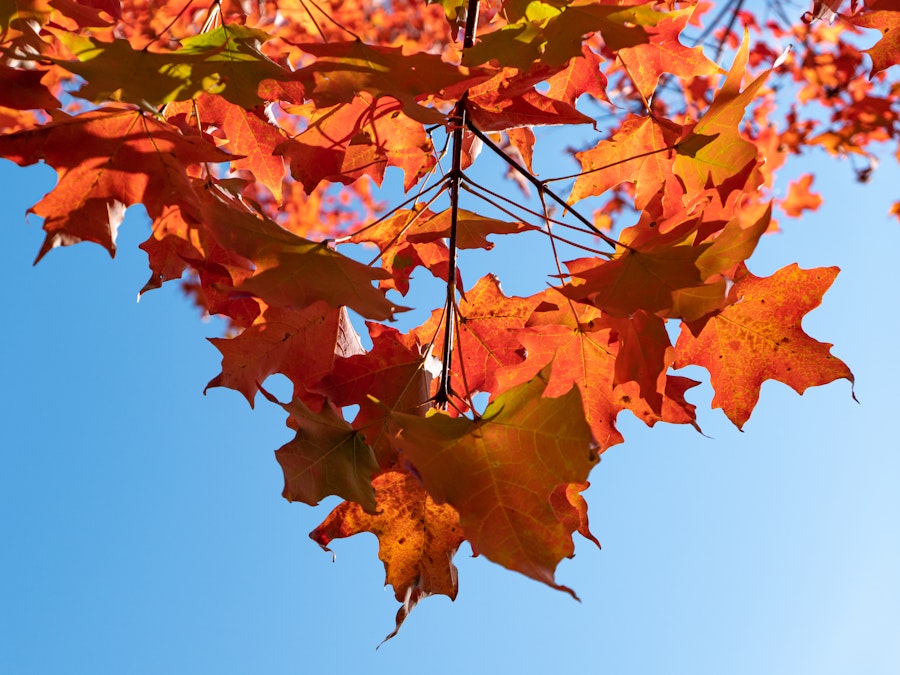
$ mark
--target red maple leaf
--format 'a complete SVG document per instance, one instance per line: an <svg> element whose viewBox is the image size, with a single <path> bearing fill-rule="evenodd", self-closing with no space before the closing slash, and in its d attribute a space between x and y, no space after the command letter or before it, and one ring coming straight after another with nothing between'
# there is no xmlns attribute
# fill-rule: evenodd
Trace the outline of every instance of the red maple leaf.
<svg viewBox="0 0 900 675"><path fill-rule="evenodd" d="M102 108L71 117L60 114L54 122L35 128L0 137L0 155L23 166L33 164L42 159L57 170L59 177L56 187L29 211L43 217L47 237L38 255L38 260L51 249L84 241L94 241L114 255L117 230L128 206L143 202L152 218L161 214L167 204L197 203L189 176L190 165L202 162L221 162L230 159L229 155L196 137L185 136L173 127L132 109Z"/></svg>
<svg viewBox="0 0 900 675"><path fill-rule="evenodd" d="M676 345L676 369L693 363L709 369L714 390L713 407L721 408L732 422L740 428L745 424L758 400L760 387L765 380L775 379L785 383L801 394L809 387L825 384L839 378L853 380L853 375L843 362L829 353L831 345L813 340L801 328L802 317L820 304L822 296L837 276L838 268L803 270L794 264L784 268L770 277L760 278L748 273L736 282L730 292L732 304L710 319L696 337L685 325Z"/></svg>

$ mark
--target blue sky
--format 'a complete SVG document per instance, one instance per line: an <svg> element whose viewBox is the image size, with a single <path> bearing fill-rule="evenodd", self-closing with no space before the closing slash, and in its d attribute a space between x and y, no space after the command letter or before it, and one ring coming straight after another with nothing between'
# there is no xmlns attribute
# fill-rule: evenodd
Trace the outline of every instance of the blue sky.
<svg viewBox="0 0 900 675"><path fill-rule="evenodd" d="M687 428L647 428L624 413L619 419L627 442L605 453L588 491L592 527L604 550L580 540L575 559L561 563L557 580L579 592L581 603L461 550L459 599L430 598L416 608L396 639L373 650L392 627L396 603L384 580L373 535L335 542L336 563L306 537L336 502L313 509L281 499L282 476L272 452L292 437L280 409L261 400L253 411L236 391L202 389L219 370L220 354L204 338L221 334L217 322L203 323L174 284L134 301L149 272L138 246L150 229L134 208L121 229L117 259L91 244L53 251L35 268L31 264L43 238L38 218L26 223L24 212L55 184L52 169L0 163L3 205L0 298L3 307L0 504L0 672L22 674L329 672L567 672L581 667L604 673L893 673L900 667L900 459L897 452L898 307L895 274L900 225L886 215L900 183L900 171L880 168L869 185L857 185L848 164L818 156L782 175L781 192L797 170L821 169L814 187L824 193L826 206L797 222L782 218L785 232L765 237L749 268L762 277L796 260L803 268L837 265L843 270L823 303L802 324L811 336L829 343L855 373L857 405L845 380L798 395L783 385L769 382L743 434L709 406L710 388L693 390L706 438ZM507 294L518 293L524 259L508 254L483 263L499 274ZM468 286L481 274L463 269Z"/></svg>

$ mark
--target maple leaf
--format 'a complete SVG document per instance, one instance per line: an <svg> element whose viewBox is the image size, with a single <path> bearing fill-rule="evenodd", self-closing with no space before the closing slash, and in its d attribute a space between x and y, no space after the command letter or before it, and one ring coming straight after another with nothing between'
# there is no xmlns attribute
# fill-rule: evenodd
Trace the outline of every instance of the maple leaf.
<svg viewBox="0 0 900 675"><path fill-rule="evenodd" d="M247 169L256 179L270 190L278 202L282 201L282 184L285 172L284 160L275 153L275 148L286 139L284 132L278 127L272 124L259 113L258 109L247 110L218 96L202 95L196 100L196 110L201 122L219 127L228 140L227 149L239 157L232 161L231 166L233 170Z"/></svg>
<svg viewBox="0 0 900 675"><path fill-rule="evenodd" d="M667 370L674 358L664 319L643 310L639 310L627 317L605 317L600 321L613 331L609 338L618 342L613 381L613 386L629 382L637 382L642 397L654 412L661 413L663 401L663 392L659 391L660 376Z"/></svg>
<svg viewBox="0 0 900 675"><path fill-rule="evenodd" d="M619 58L626 64L628 71L640 93L649 100L653 94L660 76L664 73L670 73L682 78L689 78L720 73L721 69L704 55L701 46L688 48L679 41L678 37L686 25L694 10L694 6L669 13L654 25L647 28L648 34L648 42L621 48L618 53Z"/></svg>
<svg viewBox="0 0 900 675"><path fill-rule="evenodd" d="M414 243L409 240L409 232L421 222L433 216L429 211L418 206L411 210L399 209L392 216L363 229L350 237L349 241L356 243L366 242L375 244L378 248L381 267L391 278L382 282L382 287L397 289L403 296L408 292L412 271L419 266L424 267L437 277L447 281L449 269L449 250L439 235L426 238L427 240ZM459 289L463 290L461 274L457 279Z"/></svg>
<svg viewBox="0 0 900 675"><path fill-rule="evenodd" d="M311 111L306 129L295 137L282 143L275 149L275 153L284 156L290 163L292 176L301 182L308 193L312 192L321 181L328 180L350 184L363 175L369 175L377 184L381 184L387 165L397 166L405 172L405 188L408 189L435 164L432 144L421 124L403 114L400 103L390 98L373 100L367 95L359 95L347 103Z"/></svg>
<svg viewBox="0 0 900 675"><path fill-rule="evenodd" d="M646 226L640 223L623 231L619 237L620 246L610 260L587 258L566 263L573 280L561 288L562 293L573 300L589 303L616 317L630 317L640 310L666 317L681 317L690 322L721 308L725 294L725 280L719 276L750 256L771 221L771 206L747 208L726 223L720 232L717 220L711 224L684 211L678 212L667 221ZM716 234L715 239L709 240L710 234ZM719 215L714 208L714 217Z"/></svg>
<svg viewBox="0 0 900 675"><path fill-rule="evenodd" d="M507 297L502 293L499 280L493 275L487 275L478 281L474 287L466 292L458 307L458 325L457 346L453 353L451 368L454 377L465 383L466 390L495 392L499 390L496 377L499 370L520 362L525 358L513 331L522 328L538 302L536 298ZM414 331L423 343L433 344L436 351L443 349L444 336L440 330L444 312L436 310L428 321Z"/></svg>
<svg viewBox="0 0 900 675"><path fill-rule="evenodd" d="M599 30L609 48L616 50L648 41L647 27L654 25L667 15L655 12L646 4L627 7L599 4L591 0L576 0L556 5L542 2L531 2L521 5L520 11L513 11L509 2L504 6L511 21L498 30L481 36L479 43L464 52L463 63L472 67L492 61L503 67L507 66L525 71L537 60L549 66L560 66L581 53L582 37Z"/></svg>
<svg viewBox="0 0 900 675"><path fill-rule="evenodd" d="M364 265L336 252L326 242L313 242L283 229L275 222L243 208L221 190L205 192L201 214L203 226L222 246L253 262L247 273L234 279L236 289L258 296L268 304L302 308L323 299L334 307L347 306L367 318L384 320L403 310L386 299L383 293L372 286L372 281L388 277L386 271Z"/></svg>
<svg viewBox="0 0 900 675"><path fill-rule="evenodd" d="M628 115L612 138L601 142L591 150L575 153L582 167L582 173L577 177L569 199L571 204L590 196L598 195L623 182L633 183L635 187L635 208L644 209L665 184L673 179L671 169L673 160L672 156L681 128L671 122L650 116Z"/></svg>
<svg viewBox="0 0 900 675"><path fill-rule="evenodd" d="M23 36L34 32L33 25L41 26L46 23L53 10L49 0L0 0L0 35L4 42L8 41L12 42Z"/></svg>
<svg viewBox="0 0 900 675"><path fill-rule="evenodd" d="M542 65L521 75L513 68L504 68L486 82L475 84L468 90L467 107L470 119L481 131L497 131L526 126L593 123L593 119L576 109L573 102L555 99L536 91L533 86L558 70L546 67Z"/></svg>
<svg viewBox="0 0 900 675"><path fill-rule="evenodd" d="M492 250L495 244L486 238L491 234L511 234L540 228L520 222L510 222L488 217L463 209L458 209L456 243L459 249L477 249ZM432 242L449 236L451 227L451 209L446 209L438 213L416 221L405 236L408 241L416 243Z"/></svg>
<svg viewBox="0 0 900 675"><path fill-rule="evenodd" d="M588 94L601 101L609 101L606 91L607 79L600 69L602 59L586 45L582 45L582 52L580 56L573 57L564 69L547 78L549 86L546 97L563 101L573 106L581 95Z"/></svg>
<svg viewBox="0 0 900 675"><path fill-rule="evenodd" d="M400 431L397 442L404 458L411 462L429 494L439 503L448 503L458 512L465 536L472 543L473 549L493 561L574 596L574 591L555 582L554 572L558 563L575 552L571 534L581 522L565 513L561 519L550 500L561 484L584 483L597 458L592 435L583 415L581 398L576 388L555 399L544 396L548 381L542 373L533 379L493 399L480 419L455 418L435 409L425 418L397 413L392 416Z"/></svg>
<svg viewBox="0 0 900 675"><path fill-rule="evenodd" d="M423 415L428 404L434 368L434 358L421 347L414 336L404 335L389 327L373 323L369 325L373 348L370 352L349 355L335 361L330 371L317 385L316 390L340 406L359 405L359 411L353 421L353 428L364 434L369 444L375 448L381 467L391 467L396 461L390 415L393 411Z"/></svg>
<svg viewBox="0 0 900 675"><path fill-rule="evenodd" d="M441 240L449 236L451 224L451 208L435 213L418 205L410 210L402 209L395 211L393 215L365 228L349 237L349 241L356 243L367 242L378 246L382 267L391 274L392 281L386 284L404 295L408 292L411 272L418 266L423 266L438 278L447 280L449 264L449 249ZM519 222L510 222L482 216L463 209L457 209L457 247L461 249L479 248L489 250L495 245L486 238L491 234L509 234L539 228ZM463 290L462 276L458 274L457 281L459 291Z"/></svg>
<svg viewBox="0 0 900 675"><path fill-rule="evenodd" d="M682 316L689 320L695 320L719 307L719 298L725 294L724 280L707 281L701 273L698 260L710 248L711 244L692 245L687 241L680 242L664 241L653 247L623 249L612 260L581 259L565 263L573 280L559 289L565 296L577 301L589 303L614 316L627 317L640 310L666 317Z"/></svg>
<svg viewBox="0 0 900 675"><path fill-rule="evenodd" d="M701 191L710 185L716 186L724 201L733 188L751 191L763 181L757 170L751 179L743 179L739 185L733 185L729 180L742 174L748 166L754 167L758 162L759 150L755 144L740 135L739 126L748 105L754 99L771 72L767 69L741 91L741 84L744 77L749 56L749 40L746 34L744 40L736 55L731 69L709 108L696 124L686 126L677 144L677 153L674 163L674 171L683 182L688 192Z"/></svg>
<svg viewBox="0 0 900 675"><path fill-rule="evenodd" d="M168 102L194 98L204 92L217 94L231 102L248 110L264 102L258 94L259 83L266 79L283 80L293 79L294 75L269 59L258 50L257 45L271 37L263 31L230 23L203 34L183 39L181 49L170 53L160 53L133 49L127 40L117 39L110 43L58 30L56 35L78 59L74 61L56 59L54 63L87 80L75 95L95 102L124 101L155 107Z"/></svg>
<svg viewBox="0 0 900 675"><path fill-rule="evenodd" d="M60 102L41 81L49 72L45 70L20 70L0 63L0 106L22 110L35 109L53 110L60 107Z"/></svg>
<svg viewBox="0 0 900 675"><path fill-rule="evenodd" d="M876 0L866 3L866 11L851 18L853 24L860 27L880 30L883 36L874 46L863 51L869 54L872 60L872 67L870 73L870 78L896 64L900 58L900 38L897 33L900 29L900 0Z"/></svg>
<svg viewBox="0 0 900 675"><path fill-rule="evenodd" d="M431 595L442 594L454 600L458 591L457 570L452 560L464 538L458 515L451 505L438 503L430 497L417 479L407 472L389 471L375 477L373 483L378 512L367 514L358 503L344 502L334 509L320 526L310 533L310 537L326 550L332 541L368 531L376 535L379 541L379 558L384 562L387 583L393 587L398 601L402 603L397 615L395 630L385 640L395 636L409 613L419 601Z"/></svg>
<svg viewBox="0 0 900 675"><path fill-rule="evenodd" d="M676 344L676 369L693 363L709 370L715 394L711 405L722 409L730 420L740 429L745 424L758 400L760 387L764 380L775 379L785 383L801 394L809 387L825 384L842 377L853 382L853 375L844 363L829 353L831 345L813 340L801 328L802 317L820 304L822 296L835 279L839 269L833 267L802 270L795 264L780 270L770 277L760 278L748 273L736 281L730 292L732 303L708 321L696 337L685 325Z"/></svg>
<svg viewBox="0 0 900 675"><path fill-rule="evenodd" d="M298 398L289 403L280 405L289 413L288 426L297 430L296 438L276 451L275 455L284 472L285 484L283 495L288 501L301 501L313 506L328 495L336 495L358 504L369 514L378 512L371 480L378 468L374 453L357 432L327 402L319 412L312 411ZM259 389L270 400L277 403L276 399L261 388Z"/></svg>
<svg viewBox="0 0 900 675"><path fill-rule="evenodd" d="M789 186L789 192L787 198L781 202L781 207L788 216L793 217L797 217L801 216L804 210L814 210L818 209L822 202L822 197L818 194L810 192L810 188L814 179L813 174L805 174L797 181L792 181Z"/></svg>
<svg viewBox="0 0 900 675"><path fill-rule="evenodd" d="M587 511L588 507L586 500L581 493L591 485L586 483L570 483L561 485L551 494L550 503L560 520L566 523L566 528L577 532L595 544L600 548L600 543L590 531L589 522Z"/></svg>
<svg viewBox="0 0 900 675"><path fill-rule="evenodd" d="M629 409L651 426L661 420L673 423L694 423L693 407L684 400L684 391L697 383L685 378L675 378L658 373L663 385L656 384L655 390L664 392L662 408L654 414L653 407L642 399L639 384L631 381L616 385L617 356L621 344L596 308L586 305L571 305L555 290L547 290L543 301L528 319L527 328L515 332L515 338L525 349L527 356L524 360L501 369L496 375L501 391L525 382L547 367L551 367L546 396L557 396L576 386L580 390L584 406L584 415L602 451L625 440L615 424L619 411Z"/></svg>
<svg viewBox="0 0 900 675"><path fill-rule="evenodd" d="M423 106L419 102L443 93L452 98L454 89L462 91L489 76L446 63L437 55L423 53L405 54L401 48L374 46L356 40L351 42L311 43L297 43L297 47L317 58L313 64L297 71L297 77L306 85L306 95L322 108L349 102L361 91L371 94L375 100L388 95L400 102L404 113L412 119L425 124L443 123L446 115L437 110Z"/></svg>
<svg viewBox="0 0 900 675"><path fill-rule="evenodd" d="M733 269L751 256L763 234L769 230L771 223L772 204L764 204L746 205L739 209L737 214L726 222L711 240L710 246L697 259L697 265L702 277L708 279L719 274L730 276ZM702 224L697 238L702 236L703 226ZM709 237L704 237L706 241L710 241Z"/></svg>
<svg viewBox="0 0 900 675"><path fill-rule="evenodd" d="M0 136L0 155L23 166L33 164L42 159L57 170L59 177L56 187L29 211L43 218L47 237L37 257L38 261L52 248L84 241L92 241L101 245L114 255L116 234L127 206L143 202L152 218L161 213L167 204L196 203L193 187L188 176L188 166L200 162L221 162L230 159L229 155L196 137L185 136L173 127L137 111L114 108L100 108L71 118L58 112L55 121L36 128Z"/></svg>
<svg viewBox="0 0 900 675"><path fill-rule="evenodd" d="M104 27L113 25L115 21L122 18L122 9L118 0L51 0L49 5L73 21L81 28Z"/></svg>
<svg viewBox="0 0 900 675"><path fill-rule="evenodd" d="M312 405L309 390L331 372L336 357L347 357L364 352L345 310L332 307L322 300L300 310L280 307L267 307L253 323L236 337L228 339L214 338L209 340L223 355L222 372L208 383L206 389L214 387L229 387L242 393L252 407L260 385L272 374L282 373L295 383L295 397L303 398L308 405Z"/></svg>

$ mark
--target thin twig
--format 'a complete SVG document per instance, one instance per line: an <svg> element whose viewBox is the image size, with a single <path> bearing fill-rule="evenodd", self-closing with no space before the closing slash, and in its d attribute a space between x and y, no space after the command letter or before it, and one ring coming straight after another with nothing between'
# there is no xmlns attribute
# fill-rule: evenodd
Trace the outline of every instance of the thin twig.
<svg viewBox="0 0 900 675"><path fill-rule="evenodd" d="M443 191L441 190L434 194L429 201L422 206L421 210L417 211L413 215L386 245L383 249L379 247L379 252L367 265L371 266L381 258L390 247L394 245L425 212L432 203L439 198Z"/></svg>
<svg viewBox="0 0 900 675"><path fill-rule="evenodd" d="M320 12L323 16L340 29L352 36L357 41L362 42L362 39L355 33L343 25L327 12L322 9L314 0L307 0L312 6ZM300 0L310 17L312 20L312 15L306 7L305 8L304 0Z"/></svg>
<svg viewBox="0 0 900 675"><path fill-rule="evenodd" d="M301 5L314 25L317 31L322 39L324 43L328 43L329 41L323 30L303 0L299 0Z"/></svg>
<svg viewBox="0 0 900 675"><path fill-rule="evenodd" d="M486 198L484 194L500 200L530 215L543 220L546 218L551 222L574 231L592 236L596 236L595 231L584 228L547 216L531 209L501 194L495 192L471 179L465 172L462 177L464 181L461 187L472 194L480 198L516 219L521 219L521 217L511 212L507 211L498 204Z"/></svg>
<svg viewBox="0 0 900 675"><path fill-rule="evenodd" d="M665 152L678 149L678 144L656 149L637 154L608 164L590 169L578 173L552 178L546 179L542 182L548 183L574 179L600 171L608 169L627 162Z"/></svg>
<svg viewBox="0 0 900 675"><path fill-rule="evenodd" d="M184 7L180 10L168 25L158 34L143 47L141 51L145 51L155 42L161 39L174 25L193 3L195 0L188 0Z"/></svg>
<svg viewBox="0 0 900 675"><path fill-rule="evenodd" d="M605 242L612 247L619 247L630 248L605 234L590 221L576 210L558 195L546 186L546 181L541 181L507 154L486 135L470 122L466 125L481 141L531 183L539 191L545 194L571 213L577 219L583 223Z"/></svg>
<svg viewBox="0 0 900 675"><path fill-rule="evenodd" d="M515 219L520 220L515 214L476 191L463 184L461 187L465 190L489 204L503 213ZM550 237L572 246L592 253L600 256L609 257L613 254L609 252L596 250L584 245L582 245L554 234L550 233ZM544 220L549 223L559 224L576 229L576 231L592 235L593 233L571 225L557 221L548 216ZM540 228L533 230L545 236L549 233Z"/></svg>
<svg viewBox="0 0 900 675"><path fill-rule="evenodd" d="M548 217L545 222L547 226L547 234L550 239L553 255L559 278L562 280L571 275L564 274L562 270L556 246L555 237L552 231L550 221ZM575 320L576 325L578 325L578 315L572 299L565 295L570 310ZM544 211L547 212L547 206L541 194L541 201ZM578 245L567 242L574 246Z"/></svg>
<svg viewBox="0 0 900 675"><path fill-rule="evenodd" d="M411 203L416 201L423 195L436 188L441 188L438 194L441 194L446 187L446 183L439 182L423 190L399 204L373 222L366 225L355 232L332 240L336 245L346 243L350 241L355 237L372 228L378 225L395 214L399 210Z"/></svg>

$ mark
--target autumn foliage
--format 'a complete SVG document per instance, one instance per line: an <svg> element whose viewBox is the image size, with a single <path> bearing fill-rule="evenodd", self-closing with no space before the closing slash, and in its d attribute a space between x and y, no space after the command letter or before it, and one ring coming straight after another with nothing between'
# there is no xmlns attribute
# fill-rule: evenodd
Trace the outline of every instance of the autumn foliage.
<svg viewBox="0 0 900 675"><path fill-rule="evenodd" d="M746 264L762 236L822 203L809 174L784 187L773 176L790 156L810 152L850 158L861 181L875 169L875 152L896 141L896 86L888 78L898 50L900 2L880 0L846 8L831 0L794 15L783 3L610 0L259 0L0 0L0 155L22 166L44 161L58 172L57 186L31 208L47 232L38 260L54 248L89 240L115 254L117 230L128 207L143 204L153 229L143 245L151 271L143 292L177 279L202 310L228 320L228 335L210 340L222 355L222 369L207 386L233 388L249 401L282 406L295 437L275 453L285 477L284 497L312 505L333 494L344 500L310 536L323 547L359 532L373 532L398 601L397 630L417 601L432 594L457 595L454 555L465 540L477 554L574 596L554 579L558 562L574 553L574 532L594 542L582 493L601 453L624 440L615 421L626 409L645 422L699 425L689 391L699 383L676 372L689 364L707 369L716 406L739 428L750 419L763 382L774 378L798 391L853 376L847 366L800 326L838 275L835 267L803 270L792 264L768 277L755 277ZM535 271L535 295L507 296L497 275L463 280L464 253L525 235L544 238L556 268ZM445 282L430 319L403 332L394 326L418 271ZM543 144L540 126L579 125L581 145L568 151L569 174L537 178L534 163L560 148ZM486 185L475 171L484 154L503 162L509 175ZM294 386L291 401L280 401L263 387L272 374L284 374Z"/></svg>

